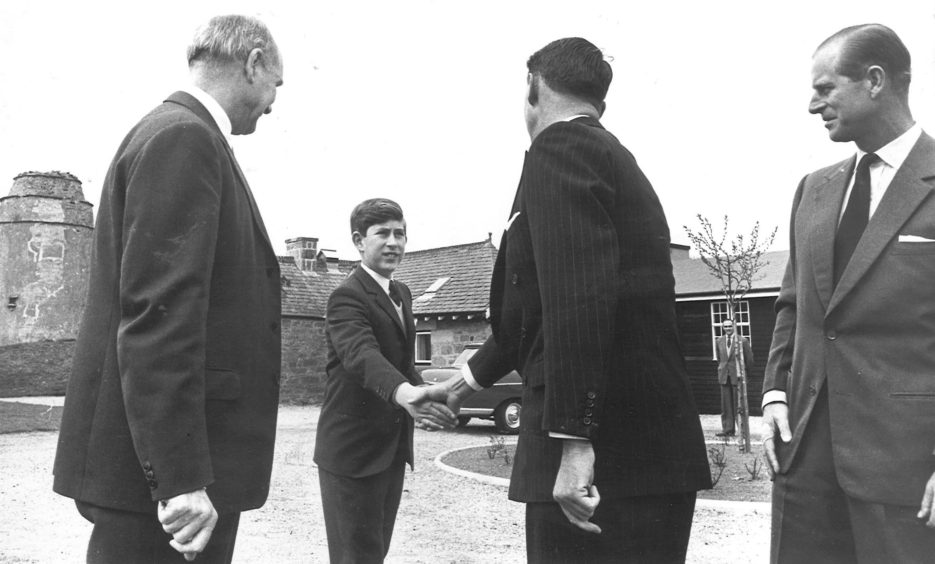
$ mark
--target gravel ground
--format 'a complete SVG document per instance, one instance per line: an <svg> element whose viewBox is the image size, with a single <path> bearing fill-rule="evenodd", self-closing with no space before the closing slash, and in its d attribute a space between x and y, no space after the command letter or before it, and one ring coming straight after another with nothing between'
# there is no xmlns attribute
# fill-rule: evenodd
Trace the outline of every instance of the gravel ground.
<svg viewBox="0 0 935 564"><path fill-rule="evenodd" d="M488 444L493 425L475 420L468 427L441 433L416 432L416 470L408 473L388 563L433 564L519 563L524 561L523 505L506 500L506 490L444 472L432 463L437 454L451 448ZM327 551L317 476L312 460L317 407L282 407L271 495L264 508L243 514L234 562L239 563L327 563ZM0 435L0 493L5 515L0 524L0 563L82 563L90 525L77 514L72 501L51 492L51 468L57 434L55 432ZM688 560L692 563L716 562L722 564L768 561L769 514L758 504L700 502L696 511ZM702 416L706 434L713 438L716 417Z"/></svg>

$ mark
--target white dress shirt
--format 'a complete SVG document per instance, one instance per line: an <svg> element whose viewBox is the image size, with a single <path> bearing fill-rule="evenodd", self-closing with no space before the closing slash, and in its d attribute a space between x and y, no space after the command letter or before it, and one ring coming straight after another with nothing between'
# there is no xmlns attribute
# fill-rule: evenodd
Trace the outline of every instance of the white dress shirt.
<svg viewBox="0 0 935 564"><path fill-rule="evenodd" d="M189 85L181 90L195 97L207 110L224 136L230 147L231 139L232 126L229 117L219 103L209 94L195 85Z"/></svg>

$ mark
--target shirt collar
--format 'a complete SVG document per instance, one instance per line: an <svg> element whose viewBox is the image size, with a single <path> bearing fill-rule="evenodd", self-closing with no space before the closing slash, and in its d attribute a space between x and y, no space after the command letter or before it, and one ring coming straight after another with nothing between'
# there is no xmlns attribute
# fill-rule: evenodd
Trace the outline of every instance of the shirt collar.
<svg viewBox="0 0 935 564"><path fill-rule="evenodd" d="M573 115L562 119L561 121L565 122L569 122L579 118L586 117L590 117L586 114L576 114L578 115Z"/></svg>
<svg viewBox="0 0 935 564"><path fill-rule="evenodd" d="M222 107L215 98L205 91L194 85L190 85L182 90L191 95L203 105L207 110L224 136L229 146L231 143L231 133L232 127L230 119Z"/></svg>
<svg viewBox="0 0 935 564"><path fill-rule="evenodd" d="M922 134L922 129L920 123L916 123L902 134L875 152L883 162L894 169L899 169ZM858 149L857 158L857 163L867 152Z"/></svg>
<svg viewBox="0 0 935 564"><path fill-rule="evenodd" d="M389 293L389 287L391 279L384 276L376 272L361 262L360 265L381 287L388 295Z"/></svg>

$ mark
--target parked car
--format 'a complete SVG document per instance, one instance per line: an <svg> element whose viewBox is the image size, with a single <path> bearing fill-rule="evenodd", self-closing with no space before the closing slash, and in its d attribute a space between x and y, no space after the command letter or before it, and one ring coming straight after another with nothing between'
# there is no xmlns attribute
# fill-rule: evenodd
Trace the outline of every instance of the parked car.
<svg viewBox="0 0 935 564"><path fill-rule="evenodd" d="M490 387L479 391L467 398L461 407L458 419L459 426L464 426L473 418L492 419L501 434L517 434L520 427L522 384L520 376L515 370ZM421 374L426 383L443 382L457 374L463 366L480 347L482 343L469 343L451 366L424 369Z"/></svg>

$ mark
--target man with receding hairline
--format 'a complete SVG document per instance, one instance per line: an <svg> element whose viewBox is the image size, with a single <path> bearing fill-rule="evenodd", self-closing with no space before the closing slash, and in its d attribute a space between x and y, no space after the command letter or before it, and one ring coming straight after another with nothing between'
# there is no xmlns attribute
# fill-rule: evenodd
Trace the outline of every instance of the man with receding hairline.
<svg viewBox="0 0 935 564"><path fill-rule="evenodd" d="M803 177L794 199L790 232L790 257L776 306L777 318L764 382L763 419L768 428L765 449L773 482L771 562L779 563L884 563L931 562L935 553L935 382L935 200L935 142L914 120L907 101L911 74L910 54L894 31L877 23L844 28L824 41L813 55L811 113L821 116L832 142L855 142L857 155Z"/></svg>
<svg viewBox="0 0 935 564"><path fill-rule="evenodd" d="M269 113L282 80L282 59L265 24L245 16L219 16L198 30L187 52L192 86L175 93L141 120L122 140L104 181L97 218L89 292L67 391L54 470L54 491L75 499L79 512L93 524L87 555L89 563L168 562L231 562L241 511L262 506L268 493L276 426L280 365L280 279L278 261L247 182L230 148L230 136L252 134L261 115Z"/></svg>

